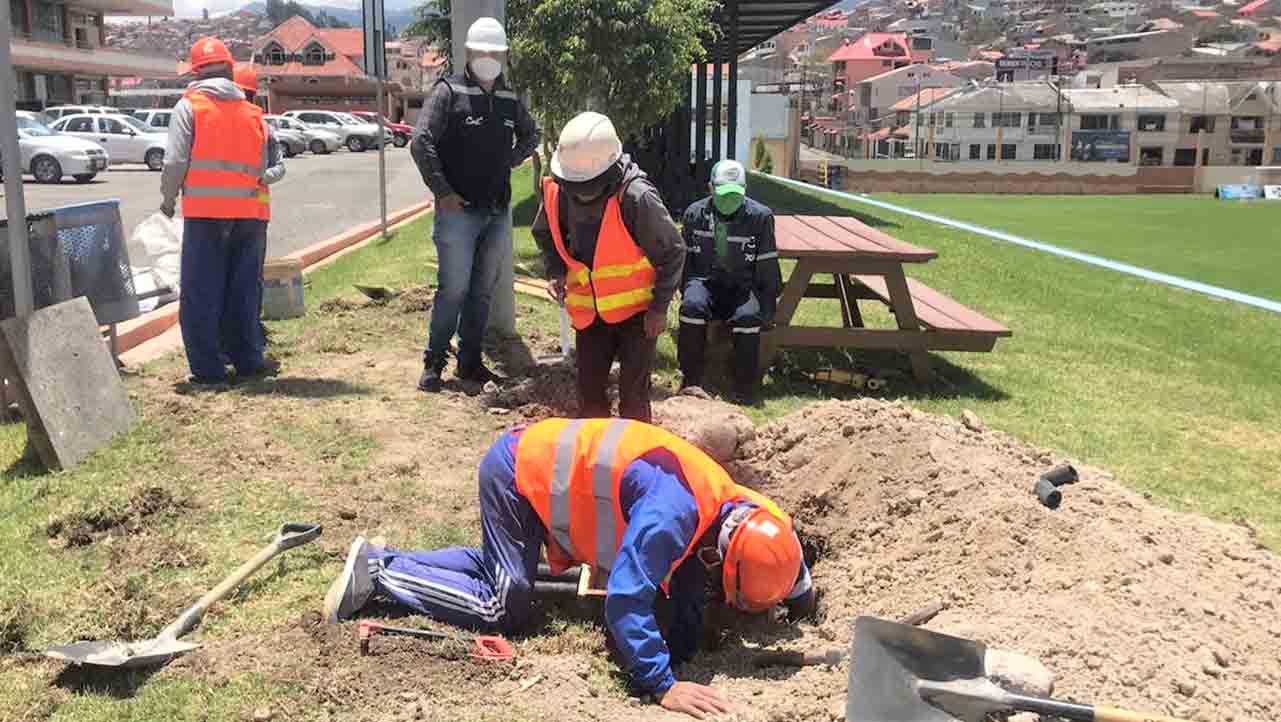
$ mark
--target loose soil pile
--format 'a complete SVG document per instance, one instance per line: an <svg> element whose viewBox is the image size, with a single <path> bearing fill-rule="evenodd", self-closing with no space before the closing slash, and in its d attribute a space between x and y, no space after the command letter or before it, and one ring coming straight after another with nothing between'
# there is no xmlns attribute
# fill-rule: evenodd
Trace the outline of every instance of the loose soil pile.
<svg viewBox="0 0 1281 722"><path fill-rule="evenodd" d="M1063 506L1052 512L1030 493L1035 477L1062 460L1005 436L893 403L862 400L816 404L759 430L733 465L734 471L793 511L812 552L820 557L814 571L824 597L818 635L848 640L851 621L860 613L893 617L940 599L950 605L929 627L1037 656L1058 675L1057 694L1085 701L1111 702L1203 720L1275 720L1281 717L1281 561L1254 542L1252 531L1160 508L1116 483L1106 471L1080 466L1081 482L1064 488Z"/></svg>
<svg viewBox="0 0 1281 722"><path fill-rule="evenodd" d="M1281 616L1281 561L1255 544L1250 530L1162 509L1120 486L1104 471L1078 465L1081 482L1064 488L1063 506L1054 511L1041 506L1030 490L1035 477L1063 459L995 433L892 403L870 400L819 403L768 426L754 428L731 408L702 398L679 397L657 404L656 416L691 436L698 418L721 419L736 437L732 471L795 513L822 593L819 620L790 628L764 620L736 620L720 648L702 654L680 674L724 689L738 707L733 719L831 721L843 717L849 662L830 667L753 669L752 648L824 649L849 645L853 620L863 613L894 619L938 601L947 605L928 627L1036 656L1058 675L1056 696L1114 704L1206 721L1271 722L1281 717ZM494 665L465 660L456 649L401 639L378 639L375 656L359 657L352 623L331 630L307 622L280 629L277 640L237 640L186 661L204 675L247 665L306 686L323 707L323 718L396 722L417 719L678 719L664 711L626 698L598 628L566 632L546 620L517 642L518 662ZM272 649L294 649L286 664ZM280 710L292 718L304 710Z"/></svg>

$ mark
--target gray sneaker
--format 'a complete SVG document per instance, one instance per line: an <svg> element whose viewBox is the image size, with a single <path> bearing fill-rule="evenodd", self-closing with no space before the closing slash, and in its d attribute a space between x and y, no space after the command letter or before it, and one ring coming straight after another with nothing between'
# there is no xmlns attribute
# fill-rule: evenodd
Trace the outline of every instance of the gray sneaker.
<svg viewBox="0 0 1281 722"><path fill-rule="evenodd" d="M330 586L325 599L323 610L325 624L336 624L341 620L350 618L365 605L373 591L373 582L369 571L368 554L369 544L363 536L358 536L352 543L342 571Z"/></svg>

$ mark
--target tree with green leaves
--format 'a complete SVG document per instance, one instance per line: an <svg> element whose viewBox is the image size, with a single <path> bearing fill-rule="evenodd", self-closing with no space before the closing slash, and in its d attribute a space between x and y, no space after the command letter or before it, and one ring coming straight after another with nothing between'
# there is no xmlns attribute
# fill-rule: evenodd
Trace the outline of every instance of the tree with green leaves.
<svg viewBox="0 0 1281 722"><path fill-rule="evenodd" d="M580 111L593 110L607 114L623 138L662 121L682 102L691 65L706 57L703 43L717 37L712 14L719 0L507 0L506 13L511 55L507 77L514 87L529 94L531 111L543 126L546 151L550 151L564 124ZM449 0L428 0L416 9L417 20L405 29L405 35L425 37L448 55L450 45Z"/></svg>
<svg viewBox="0 0 1281 722"><path fill-rule="evenodd" d="M765 143L764 138L759 136L755 139L754 150L754 167L757 171L768 174L773 174L772 158Z"/></svg>
<svg viewBox="0 0 1281 722"><path fill-rule="evenodd" d="M402 37L420 37L439 52L445 60L446 72L452 72L450 0L427 0L423 4L416 7L414 11L414 20L402 30Z"/></svg>

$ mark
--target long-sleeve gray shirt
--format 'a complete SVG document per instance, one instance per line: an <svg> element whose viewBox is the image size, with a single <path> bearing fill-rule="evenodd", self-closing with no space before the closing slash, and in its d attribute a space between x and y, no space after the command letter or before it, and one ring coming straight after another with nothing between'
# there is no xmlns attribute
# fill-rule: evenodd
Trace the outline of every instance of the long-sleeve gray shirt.
<svg viewBox="0 0 1281 722"><path fill-rule="evenodd" d="M418 116L411 151L424 182L437 199L456 194L446 177L438 146L448 127L453 92L445 82L437 82L429 93ZM515 142L512 153L511 167L517 167L534 152L541 140L541 131L523 102L518 102L516 123L514 128ZM508 90L502 83L500 78L491 91ZM466 75L470 79L470 69Z"/></svg>
<svg viewBox="0 0 1281 722"><path fill-rule="evenodd" d="M194 112L189 101L185 97L175 105L168 131L164 164L161 177L162 208L172 208L185 182L195 137ZM188 88L205 93L218 100L245 100L244 92L230 80L223 78L211 78L193 82ZM274 154L272 148L274 137L269 135L269 142L264 144L262 163L264 170L263 179L266 184L274 183L284 177L283 155L277 142Z"/></svg>
<svg viewBox="0 0 1281 722"><path fill-rule="evenodd" d="M657 272L650 311L664 313L680 284L687 251L680 231L672 219L656 188L627 155L618 161L624 168L622 183L626 183L626 190L620 202L620 210L624 224ZM561 192L560 209L561 234L572 257L590 266L595 254L597 239L607 200L618 192L618 184L607 188L600 198L591 203L581 204L565 192ZM567 271L566 265L556 249L544 207L540 207L530 231L542 252L548 279L563 279Z"/></svg>

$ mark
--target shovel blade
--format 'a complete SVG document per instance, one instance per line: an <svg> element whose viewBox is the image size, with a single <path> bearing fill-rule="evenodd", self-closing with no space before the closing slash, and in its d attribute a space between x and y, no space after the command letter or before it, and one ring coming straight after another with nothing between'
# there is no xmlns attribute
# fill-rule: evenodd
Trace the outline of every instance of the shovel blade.
<svg viewBox="0 0 1281 722"><path fill-rule="evenodd" d="M51 647L44 653L49 657L74 664L104 667L133 668L159 665L178 655L197 648L200 645L173 639L153 639L132 643L113 641L89 641Z"/></svg>
<svg viewBox="0 0 1281 722"><path fill-rule="evenodd" d="M847 722L954 722L959 718L923 700L920 691L920 682L951 682L984 678L984 646L976 642L940 634L920 628L866 616L856 619L846 716Z"/></svg>

